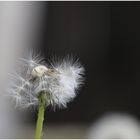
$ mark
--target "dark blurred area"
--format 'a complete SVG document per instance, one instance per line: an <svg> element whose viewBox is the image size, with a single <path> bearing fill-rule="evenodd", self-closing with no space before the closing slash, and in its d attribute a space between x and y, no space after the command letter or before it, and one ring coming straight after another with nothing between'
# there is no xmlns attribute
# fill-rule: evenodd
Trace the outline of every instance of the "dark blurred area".
<svg viewBox="0 0 140 140"><path fill-rule="evenodd" d="M59 56L64 56L70 53L71 54L80 59L81 62L84 66L86 70L86 77L85 84L74 101L69 104L67 109L63 110L56 111L54 116L53 112L49 112L48 119L53 122L67 121L78 122L88 122L92 120L105 110L102 106L105 106L101 100L101 96L103 92L104 96L106 91L99 91L98 88L102 87L103 81L105 80L104 77L107 74L103 71L106 71L106 58L108 51L109 47L110 31L110 7L109 3L91 2L48 2L47 23L47 38L45 48L45 53L47 58L48 58L54 55Z"/></svg>
<svg viewBox="0 0 140 140"><path fill-rule="evenodd" d="M63 110L56 110L55 114L52 110L47 110L47 121L52 122L90 122L96 120L100 116L107 112L117 111L131 113L140 118L139 103L140 94L139 81L140 74L139 73L140 66L139 65L140 56L139 58L140 44L139 40L140 22L139 18L140 10L140 2L49 2L45 3L47 11L46 14L46 22L42 30L41 44L43 53L44 52L47 60L54 56L64 56L68 54L72 54L76 57L80 59L86 70L86 77L85 84L74 101L69 104L67 109Z"/></svg>

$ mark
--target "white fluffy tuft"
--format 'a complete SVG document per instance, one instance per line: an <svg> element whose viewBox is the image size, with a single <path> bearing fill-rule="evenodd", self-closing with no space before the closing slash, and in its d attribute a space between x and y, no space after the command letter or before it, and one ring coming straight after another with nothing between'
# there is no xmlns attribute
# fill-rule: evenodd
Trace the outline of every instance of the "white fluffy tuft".
<svg viewBox="0 0 140 140"><path fill-rule="evenodd" d="M16 73L11 81L12 81L9 91L10 94L12 98L16 100L16 105L23 108L27 108L31 106L35 106L38 105L38 98L37 96L39 92L43 91L47 94L48 100L48 101L52 106L65 107L68 105L66 104L75 98L73 97L75 97L78 89L83 82L84 69L81 64L77 61L74 61L72 58L68 57L62 60L59 60L50 64L50 66L49 66L45 63L43 58L42 58L38 55L34 55L30 54L28 59L21 58L19 59L20 65L20 67L19 72ZM32 79L32 71L37 67L41 65L45 66L48 69L46 73L42 75L35 79Z"/></svg>

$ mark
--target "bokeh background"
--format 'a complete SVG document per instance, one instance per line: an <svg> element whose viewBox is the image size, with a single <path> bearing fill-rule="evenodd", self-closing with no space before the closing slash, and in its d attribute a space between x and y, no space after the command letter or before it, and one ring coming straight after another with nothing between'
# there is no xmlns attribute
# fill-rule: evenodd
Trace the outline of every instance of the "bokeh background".
<svg viewBox="0 0 140 140"><path fill-rule="evenodd" d="M86 70L85 78L86 76L85 84L81 89L74 101L68 104L68 108L54 111L50 108L46 109L44 133L44 138L140 138L140 122L139 124L140 114L140 101L140 68L139 64L140 58L140 40L140 21L139 17L140 13L140 2L67 2L52 2L0 2L0 42L1 72L0 83L3 91L8 80L7 74L12 68L16 62L16 60L27 48L39 49L44 55L47 61L54 56L63 57L70 53L77 58L79 58ZM1 116L1 122L5 122L2 127L0 137L3 138L33 138L34 134L34 129L37 115L37 111L33 110L18 110L8 106L8 111L3 111L5 106L5 101L1 107L2 114L9 114ZM8 135L2 132L10 131ZM4 125L6 129L2 129Z"/></svg>

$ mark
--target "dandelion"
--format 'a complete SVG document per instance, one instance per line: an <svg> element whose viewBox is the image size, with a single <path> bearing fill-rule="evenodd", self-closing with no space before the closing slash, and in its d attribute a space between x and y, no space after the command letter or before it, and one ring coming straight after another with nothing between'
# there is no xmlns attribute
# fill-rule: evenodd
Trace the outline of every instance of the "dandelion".
<svg viewBox="0 0 140 140"><path fill-rule="evenodd" d="M54 108L58 107L60 108L67 107L67 103L71 101L76 97L77 91L83 82L83 79L84 69L78 61L79 60L74 61L71 56L61 60L51 62L50 64L46 64L46 63L43 58L39 55L33 55L33 53L31 53L27 59L23 58L20 58L19 61L20 66L18 67L20 71L15 74L14 74L13 78L9 92L11 96L15 101L16 102L16 106L22 108L27 108L32 106L34 107L38 107L38 118L37 122L35 138L41 138L43 124L44 114L45 108L50 105Z"/></svg>

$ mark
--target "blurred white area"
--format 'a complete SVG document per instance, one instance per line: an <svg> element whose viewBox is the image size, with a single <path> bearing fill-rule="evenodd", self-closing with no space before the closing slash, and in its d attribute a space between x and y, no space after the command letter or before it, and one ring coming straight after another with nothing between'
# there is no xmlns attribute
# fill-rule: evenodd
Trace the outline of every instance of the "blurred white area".
<svg viewBox="0 0 140 140"><path fill-rule="evenodd" d="M92 125L88 133L87 138L94 139L94 138L97 139L133 139L140 138L140 123L136 118L132 116L127 114L115 113L109 113L104 116Z"/></svg>
<svg viewBox="0 0 140 140"><path fill-rule="evenodd" d="M8 78L8 74L13 68L15 64L17 57L21 55L24 50L30 47L34 47L38 43L38 39L40 35L39 32L40 27L43 20L43 14L44 10L41 4L37 2L8 2L1 1L0 4L0 90L0 121L0 138L14 138L18 137L18 133L19 127L16 123L16 115L12 114L10 111L9 103L3 98L6 93L5 92L6 87L7 89Z"/></svg>

